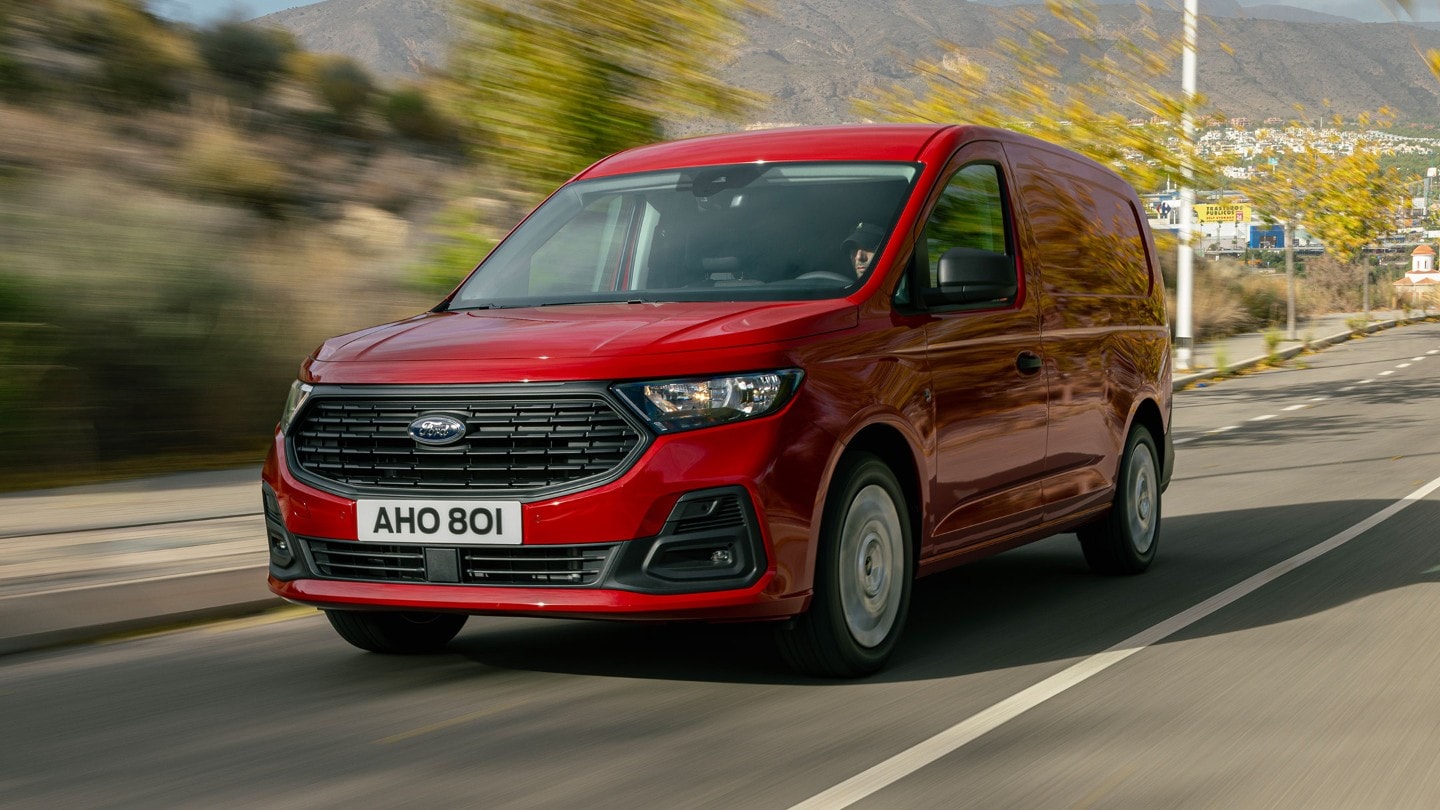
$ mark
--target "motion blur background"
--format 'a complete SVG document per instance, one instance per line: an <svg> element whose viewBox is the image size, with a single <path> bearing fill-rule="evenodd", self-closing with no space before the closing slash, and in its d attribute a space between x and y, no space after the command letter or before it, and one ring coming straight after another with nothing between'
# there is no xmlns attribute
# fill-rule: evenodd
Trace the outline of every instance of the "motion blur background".
<svg viewBox="0 0 1440 810"><path fill-rule="evenodd" d="M144 474L254 464L262 458L287 387L305 356L327 337L432 307L544 193L590 162L618 149L674 135L736 128L764 113L759 94L726 84L718 75L771 4L750 0L685 2L527 0L522 16L507 2L452 0L458 38L441 65L424 64L407 76L379 76L350 56L309 52L290 31L247 18L304 3L294 0L0 0L0 386L0 491ZM1282 279L1217 262L1196 278L1196 338L1266 327L1283 318ZM1356 268L1324 256L1308 264L1301 314L1359 310ZM1327 10L1375 20L1396 13L1381 0L1332 0ZM1414 20L1436 15L1430 3L1414 3ZM1377 304L1390 297L1383 278L1374 292ZM982 120L956 109L952 120Z"/></svg>

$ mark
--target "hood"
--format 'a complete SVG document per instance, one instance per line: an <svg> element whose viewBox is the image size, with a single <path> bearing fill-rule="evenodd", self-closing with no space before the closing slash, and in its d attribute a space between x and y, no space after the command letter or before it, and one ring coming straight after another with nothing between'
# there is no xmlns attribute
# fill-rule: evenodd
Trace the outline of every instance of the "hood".
<svg viewBox="0 0 1440 810"><path fill-rule="evenodd" d="M843 298L818 301L782 302L690 302L589 304L548 307L435 312L330 339L317 350L313 360L323 363L401 363L419 361L537 361L678 353L733 348L786 341L854 326L857 322L857 306Z"/></svg>

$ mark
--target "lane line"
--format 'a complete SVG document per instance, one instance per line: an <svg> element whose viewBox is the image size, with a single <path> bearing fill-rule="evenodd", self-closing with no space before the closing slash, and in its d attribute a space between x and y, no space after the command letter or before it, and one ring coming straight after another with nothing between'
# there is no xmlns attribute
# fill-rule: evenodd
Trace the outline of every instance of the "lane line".
<svg viewBox="0 0 1440 810"><path fill-rule="evenodd" d="M1319 396L1313 397L1308 400L1310 402L1315 402L1328 400L1330 397L1326 395Z"/></svg>
<svg viewBox="0 0 1440 810"><path fill-rule="evenodd" d="M1395 373L1393 370L1388 370L1380 372L1378 376L1382 377L1392 375Z"/></svg>
<svg viewBox="0 0 1440 810"><path fill-rule="evenodd" d="M1396 366L1397 369L1402 369L1410 367L1412 363L1401 363Z"/></svg>
<svg viewBox="0 0 1440 810"><path fill-rule="evenodd" d="M1340 392L1348 392L1353 390L1357 386L1352 385L1339 389Z"/></svg>
<svg viewBox="0 0 1440 810"><path fill-rule="evenodd" d="M1207 432L1209 434L1216 434L1237 429L1239 427L1235 425L1231 425L1229 426L1225 426L1214 429Z"/></svg>
<svg viewBox="0 0 1440 810"><path fill-rule="evenodd" d="M1263 421L1270 420L1276 418L1276 414L1267 414L1251 418L1249 421Z"/></svg>
<svg viewBox="0 0 1440 810"><path fill-rule="evenodd" d="M1281 409L1287 412L1294 411L1309 407L1308 405L1304 404L1297 404Z"/></svg>
<svg viewBox="0 0 1440 810"><path fill-rule="evenodd" d="M1188 438L1176 439L1173 442L1174 445L1178 445L1188 443L1194 441L1200 437L1186 437Z"/></svg>
<svg viewBox="0 0 1440 810"><path fill-rule="evenodd" d="M1361 385L1370 383L1374 381L1373 377L1372 379L1368 379L1362 380L1356 383L1356 385Z"/></svg>
<svg viewBox="0 0 1440 810"><path fill-rule="evenodd" d="M1266 569L1200 603L1062 671L994 705L851 778L796 805L790 810L816 810L848 807L968 744L1012 719L1227 606L1289 572L1341 546L1416 503L1440 487L1440 476L1366 519L1316 545Z"/></svg>

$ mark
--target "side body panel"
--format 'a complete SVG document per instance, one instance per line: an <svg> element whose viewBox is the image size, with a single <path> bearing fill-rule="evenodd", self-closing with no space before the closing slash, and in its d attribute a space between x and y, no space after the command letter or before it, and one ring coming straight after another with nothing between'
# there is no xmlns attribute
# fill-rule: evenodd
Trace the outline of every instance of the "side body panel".
<svg viewBox="0 0 1440 810"><path fill-rule="evenodd" d="M1050 423L1044 492L1047 522L1061 521L1073 515L1102 511L1110 502L1126 435L1141 403L1152 401L1169 424L1169 340L1161 282L1153 258L1153 246L1139 213L1134 192L1108 169L1042 145L1007 145L1027 223L1024 253L1040 270L1039 295L1046 371L1051 386Z"/></svg>

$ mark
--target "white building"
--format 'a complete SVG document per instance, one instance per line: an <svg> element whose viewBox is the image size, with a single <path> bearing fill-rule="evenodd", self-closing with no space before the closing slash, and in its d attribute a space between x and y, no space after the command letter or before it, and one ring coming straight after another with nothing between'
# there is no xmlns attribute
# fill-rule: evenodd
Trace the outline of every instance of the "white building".
<svg viewBox="0 0 1440 810"><path fill-rule="evenodd" d="M1440 303L1436 293L1440 291L1440 272L1436 266L1436 252L1429 244L1420 244L1411 254L1412 267L1404 278L1396 280L1393 286L1399 301L1408 306L1428 307Z"/></svg>

